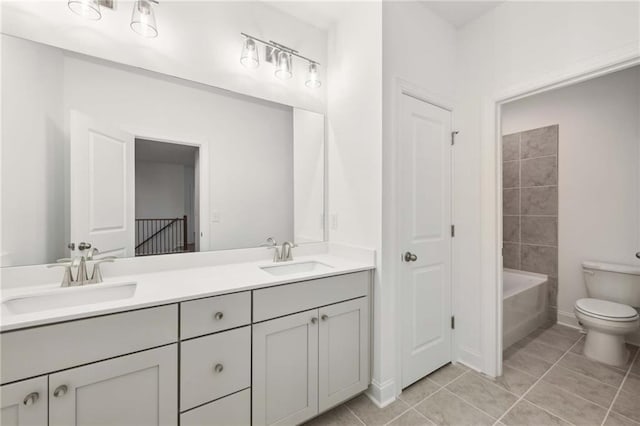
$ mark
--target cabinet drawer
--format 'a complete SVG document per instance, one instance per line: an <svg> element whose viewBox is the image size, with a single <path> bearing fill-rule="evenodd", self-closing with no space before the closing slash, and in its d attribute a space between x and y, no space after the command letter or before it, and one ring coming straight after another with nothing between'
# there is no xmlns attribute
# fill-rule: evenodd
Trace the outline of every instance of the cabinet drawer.
<svg viewBox="0 0 640 426"><path fill-rule="evenodd" d="M277 317L286 315L367 295L369 291L370 279L370 272L361 272L325 278L267 288L253 291L253 321L258 322Z"/></svg>
<svg viewBox="0 0 640 426"><path fill-rule="evenodd" d="M182 411L243 389L249 387L251 382L251 327L247 326L242 328L186 341L181 343L181 402L180 407ZM222 370L216 370L216 366L220 366Z"/></svg>
<svg viewBox="0 0 640 426"><path fill-rule="evenodd" d="M242 391L189 411L180 415L180 422L181 426L200 426L204 425L219 426L247 426L251 423L250 402L251 392L249 388Z"/></svg>
<svg viewBox="0 0 640 426"><path fill-rule="evenodd" d="M238 293L185 302L181 303L181 326L180 324L181 339L185 339L221 331L228 329L250 324L251 322L251 296L250 292Z"/></svg>
<svg viewBox="0 0 640 426"><path fill-rule="evenodd" d="M109 315L39 327L2 333L0 337L1 355L1 382L4 383L51 372L150 348L176 342L178 335L177 318L177 304Z"/></svg>

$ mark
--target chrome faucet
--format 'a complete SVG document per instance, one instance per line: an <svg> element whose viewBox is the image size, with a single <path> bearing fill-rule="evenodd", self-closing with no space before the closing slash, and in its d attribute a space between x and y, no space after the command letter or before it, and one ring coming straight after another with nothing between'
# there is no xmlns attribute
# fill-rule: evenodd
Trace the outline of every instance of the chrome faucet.
<svg viewBox="0 0 640 426"><path fill-rule="evenodd" d="M280 262L288 261L292 261L293 259L292 252L292 248L297 247L294 243L286 241L282 245L280 256Z"/></svg>
<svg viewBox="0 0 640 426"><path fill-rule="evenodd" d="M265 243L261 244L261 247L266 247L274 250L273 262L277 263L287 261L293 261L292 248L297 247L297 245L291 242L287 241L283 243L281 247L278 247L277 241L272 237L268 237Z"/></svg>
<svg viewBox="0 0 640 426"><path fill-rule="evenodd" d="M85 257L84 251L90 249L92 245L85 243L80 243L83 247L80 255L72 258L68 258L58 259L56 263L47 266L48 268L59 267L64 267L64 274L61 283L61 287L80 286L88 284L101 283L103 280L100 268L100 263L113 262L117 257L110 256L94 260L93 257L99 253L99 249L93 248ZM93 262L93 269L90 279L88 275L87 262ZM77 269L74 279L73 269Z"/></svg>

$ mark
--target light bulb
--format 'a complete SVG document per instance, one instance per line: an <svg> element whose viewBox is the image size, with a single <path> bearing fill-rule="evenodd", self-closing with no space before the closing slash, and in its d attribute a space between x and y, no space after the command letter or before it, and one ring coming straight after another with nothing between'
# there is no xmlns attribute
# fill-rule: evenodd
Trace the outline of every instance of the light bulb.
<svg viewBox="0 0 640 426"><path fill-rule="evenodd" d="M308 76L305 85L310 88L317 88L321 86L321 82L319 79L317 63L311 62L309 65Z"/></svg>
<svg viewBox="0 0 640 426"><path fill-rule="evenodd" d="M75 13L87 19L94 20L100 20L101 18L100 6L99 5L98 0L69 0L68 5L69 9Z"/></svg>
<svg viewBox="0 0 640 426"><path fill-rule="evenodd" d="M131 21L130 25L133 31L142 36L149 38L157 37L158 33L155 17L150 1L146 0L137 0L134 5Z"/></svg>
<svg viewBox="0 0 640 426"><path fill-rule="evenodd" d="M256 44L254 40L247 37L244 42L240 61L242 65L249 69L253 69L259 67L259 58Z"/></svg>

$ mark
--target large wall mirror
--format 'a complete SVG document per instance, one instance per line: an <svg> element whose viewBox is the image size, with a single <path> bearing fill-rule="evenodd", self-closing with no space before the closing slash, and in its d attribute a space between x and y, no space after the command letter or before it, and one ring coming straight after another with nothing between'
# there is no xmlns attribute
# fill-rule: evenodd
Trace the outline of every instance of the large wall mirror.
<svg viewBox="0 0 640 426"><path fill-rule="evenodd" d="M88 56L2 34L2 266L50 263L69 255L69 249L85 241L105 254L126 257L257 247L268 238L299 243L324 241L325 120L323 115Z"/></svg>

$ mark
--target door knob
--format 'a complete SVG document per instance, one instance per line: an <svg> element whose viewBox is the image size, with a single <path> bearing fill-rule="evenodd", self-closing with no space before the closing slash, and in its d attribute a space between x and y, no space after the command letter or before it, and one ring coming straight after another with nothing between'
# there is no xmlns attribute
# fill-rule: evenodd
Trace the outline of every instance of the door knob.
<svg viewBox="0 0 640 426"><path fill-rule="evenodd" d="M414 254L408 251L404 253L404 261L407 262L414 262L417 260L417 256Z"/></svg>
<svg viewBox="0 0 640 426"><path fill-rule="evenodd" d="M640 252L636 252L635 257L636 255L636 258L640 259Z"/></svg>
<svg viewBox="0 0 640 426"><path fill-rule="evenodd" d="M216 312L214 316L214 319L217 320L222 320L224 316L225 315L221 312Z"/></svg>
<svg viewBox="0 0 640 426"><path fill-rule="evenodd" d="M222 364L216 364L214 367L214 371L217 373L221 373L222 372L224 368Z"/></svg>
<svg viewBox="0 0 640 426"><path fill-rule="evenodd" d="M321 316L321 320L323 321L327 321L329 319L328 315L324 314Z"/></svg>

